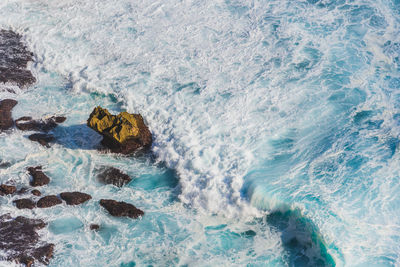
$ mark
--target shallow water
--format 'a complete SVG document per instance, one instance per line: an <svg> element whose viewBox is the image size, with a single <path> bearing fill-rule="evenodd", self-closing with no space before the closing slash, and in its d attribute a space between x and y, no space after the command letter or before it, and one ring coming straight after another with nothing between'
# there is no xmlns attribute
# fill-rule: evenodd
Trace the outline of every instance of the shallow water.
<svg viewBox="0 0 400 267"><path fill-rule="evenodd" d="M12 97L19 101L13 112L14 118L30 115L37 117L65 113L69 119L54 131L59 141L49 150L27 140L27 134L16 130L0 136L2 162L11 162L11 167L0 170L2 182L13 179L19 183L29 183L25 167L42 164L52 180L42 193L57 193L67 190L79 190L92 194L93 200L80 207L57 207L43 210L15 211L10 197L2 200L2 211L44 218L50 223L43 236L56 244L56 254L49 266L79 265L84 266L140 266L144 265L237 266L395 266L399 264L400 248L398 167L400 59L399 1L143 1L139 3L123 0L80 2L75 0L51 1L3 0L0 4L0 27L12 29L24 35L36 58L31 67L38 81L32 88L17 95L1 92L1 98ZM122 110L142 113L154 135L152 154L134 158L100 154L95 149L100 137L85 126L86 119L95 105L101 105L116 113ZM129 202L144 210L146 214L141 220L111 218L96 203L101 198L112 198ZM101 185L95 179L97 167L112 164L135 178L130 184L122 188ZM90 231L88 225L94 222L104 226L98 233Z"/></svg>

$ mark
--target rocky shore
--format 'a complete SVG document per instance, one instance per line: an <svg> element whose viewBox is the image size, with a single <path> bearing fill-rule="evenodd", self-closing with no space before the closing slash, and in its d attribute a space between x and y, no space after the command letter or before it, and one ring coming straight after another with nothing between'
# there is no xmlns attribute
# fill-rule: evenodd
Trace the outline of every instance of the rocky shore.
<svg viewBox="0 0 400 267"><path fill-rule="evenodd" d="M33 219L20 216L14 217L9 214L0 214L0 259L14 262L29 266L33 265L37 262L44 264L49 264L54 252L55 245L41 240L37 230L45 228L47 223L41 219ZM141 115L122 112L117 115L112 115L107 109L97 106L87 119L87 126L103 136L101 151L130 155L140 150L150 148L152 143L152 136ZM46 169L41 166L33 166L26 169L30 178L27 184L16 184L12 181L7 181L0 185L0 196L14 198L12 202L16 209L32 210L39 209L50 209L54 206L61 205L65 208L83 204L92 200L92 196L83 192L61 192L57 195L44 195L36 188L47 187L52 185L51 178L45 173ZM27 68L28 63L33 60L34 56L23 43L20 35L12 31L6 30L0 30L0 82L9 93L16 93L9 86L17 86L22 89L32 84L37 80ZM68 119L63 116L53 116L46 118L39 118L35 119L29 116L24 116L14 120L12 116L12 110L19 103L13 99L0 99L0 132L4 132L8 135L13 135L13 130L34 132L27 136L29 140L34 141L45 147L50 148L52 142L56 141L52 131L60 124ZM100 199L99 205L112 216L136 219L144 215L143 211L128 203L111 199ZM129 183L133 179L113 166L101 166L97 178L101 183L121 187ZM89 228L96 231L101 228L100 224L92 223Z"/></svg>

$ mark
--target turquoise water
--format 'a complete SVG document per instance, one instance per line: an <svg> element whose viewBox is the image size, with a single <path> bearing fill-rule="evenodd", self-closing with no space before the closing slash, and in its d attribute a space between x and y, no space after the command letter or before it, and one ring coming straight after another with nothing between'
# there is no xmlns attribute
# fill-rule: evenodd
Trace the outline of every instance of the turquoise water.
<svg viewBox="0 0 400 267"><path fill-rule="evenodd" d="M0 199L3 212L43 218L50 223L41 233L44 238L56 244L56 252L50 266L319 266L395 266L400 264L399 178L400 60L400 1L158 1L98 0L85 3L75 0L51 1L5 0L0 3L0 26L23 34L28 45L37 56L30 68L39 81L33 87L16 95L1 91L1 98L11 97L19 101L13 112L13 117L64 114L69 118L53 132L59 140L49 150L27 140L27 133L16 131L0 135L0 160L13 163L0 171L1 182L12 179L21 184L29 183L25 167L41 164L52 180L42 191L46 194L68 191L83 191L93 195L93 200L79 207L58 206L50 209L16 212L11 198ZM94 148L101 138L85 126L87 117L95 105L102 105L115 113L123 110L142 113L155 137L151 153L134 158L100 153ZM132 203L146 213L140 220L112 218L96 202L102 198L111 198ZM95 178L98 168L104 165L118 167L135 179L123 188L100 184ZM97 233L89 230L90 223L99 223L103 227Z"/></svg>

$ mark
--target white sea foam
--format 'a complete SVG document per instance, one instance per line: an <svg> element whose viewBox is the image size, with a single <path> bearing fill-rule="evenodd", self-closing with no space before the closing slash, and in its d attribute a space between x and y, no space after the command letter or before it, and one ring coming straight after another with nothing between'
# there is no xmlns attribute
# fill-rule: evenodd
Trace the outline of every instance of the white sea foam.
<svg viewBox="0 0 400 267"><path fill-rule="evenodd" d="M71 0L45 2L39 1L7 0L0 2L0 25L12 28L24 34L38 58L32 68L41 84L49 84L53 72L66 78L56 84L67 84L68 93L75 93L73 103L85 92L113 93L128 111L143 113L155 137L153 149L159 162L165 162L177 171L182 192L179 196L181 202L201 213L223 215L230 218L261 214L263 209L272 210L298 206L319 228L338 264L350 266L369 263L398 264L398 221L396 217L398 202L394 181L398 175L398 154L390 155L391 138L398 139L399 128L394 115L399 114L395 90L390 88L388 79L399 78L398 67L394 61L400 52L385 47L385 42L399 43L399 21L392 6L385 2L357 1L353 2L317 1L188 1L184 2L146 1L136 3L126 0L80 2ZM16 149L23 137L17 134L15 142L4 140L6 150L17 154L11 158L22 158L27 151L32 152L21 166L43 154L45 158L58 149L33 153L37 148ZM98 99L91 99L88 103L60 105L60 113L75 114L76 124L81 125ZM85 164L92 168L93 154L81 151L63 155L73 159L65 169L71 174ZM29 104L32 114L37 110L53 110L62 94L53 97L51 84L47 89L49 97L46 102L32 103L30 98L21 103ZM370 110L377 111L358 125L353 125L357 113ZM19 115L29 115L25 104L14 112ZM95 143L80 140L78 145L90 147ZM71 134L80 130L71 128L64 133ZM277 244L277 239L271 238L271 247ZM78 179L72 189L82 181Z"/></svg>

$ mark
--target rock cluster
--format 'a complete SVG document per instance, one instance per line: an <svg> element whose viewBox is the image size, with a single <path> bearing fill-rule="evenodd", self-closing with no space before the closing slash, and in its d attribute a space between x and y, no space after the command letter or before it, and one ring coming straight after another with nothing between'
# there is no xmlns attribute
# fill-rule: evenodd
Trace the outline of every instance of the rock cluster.
<svg viewBox="0 0 400 267"><path fill-rule="evenodd" d="M126 154L130 154L142 148L149 148L152 143L152 136L141 115L139 114L131 114L127 112L122 112L117 115L110 114L109 111L98 106L92 112L87 122L88 126L99 133L103 136L102 145L111 151L117 153Z"/></svg>
<svg viewBox="0 0 400 267"><path fill-rule="evenodd" d="M13 218L10 215L6 214L1 216L0 217L0 233L1 239L0 246L0 250L7 251L6 260L18 262L27 266L31 266L36 261L44 264L48 264L49 260L52 256L54 248L54 245L40 241L38 233L36 231L45 227L47 225L42 220L36 219L31 219L20 216Z"/></svg>
<svg viewBox="0 0 400 267"><path fill-rule="evenodd" d="M30 117L26 116L18 119L15 121L17 129L24 131L40 131L47 132L53 129L60 123L64 122L67 118L63 116L53 116L49 118L45 119L39 119L35 120Z"/></svg>
<svg viewBox="0 0 400 267"><path fill-rule="evenodd" d="M0 30L0 83L13 84L17 85L20 87L25 87L32 84L36 82L35 78L30 71L26 69L28 62L33 60L33 55L22 42L22 36L10 30Z"/></svg>

